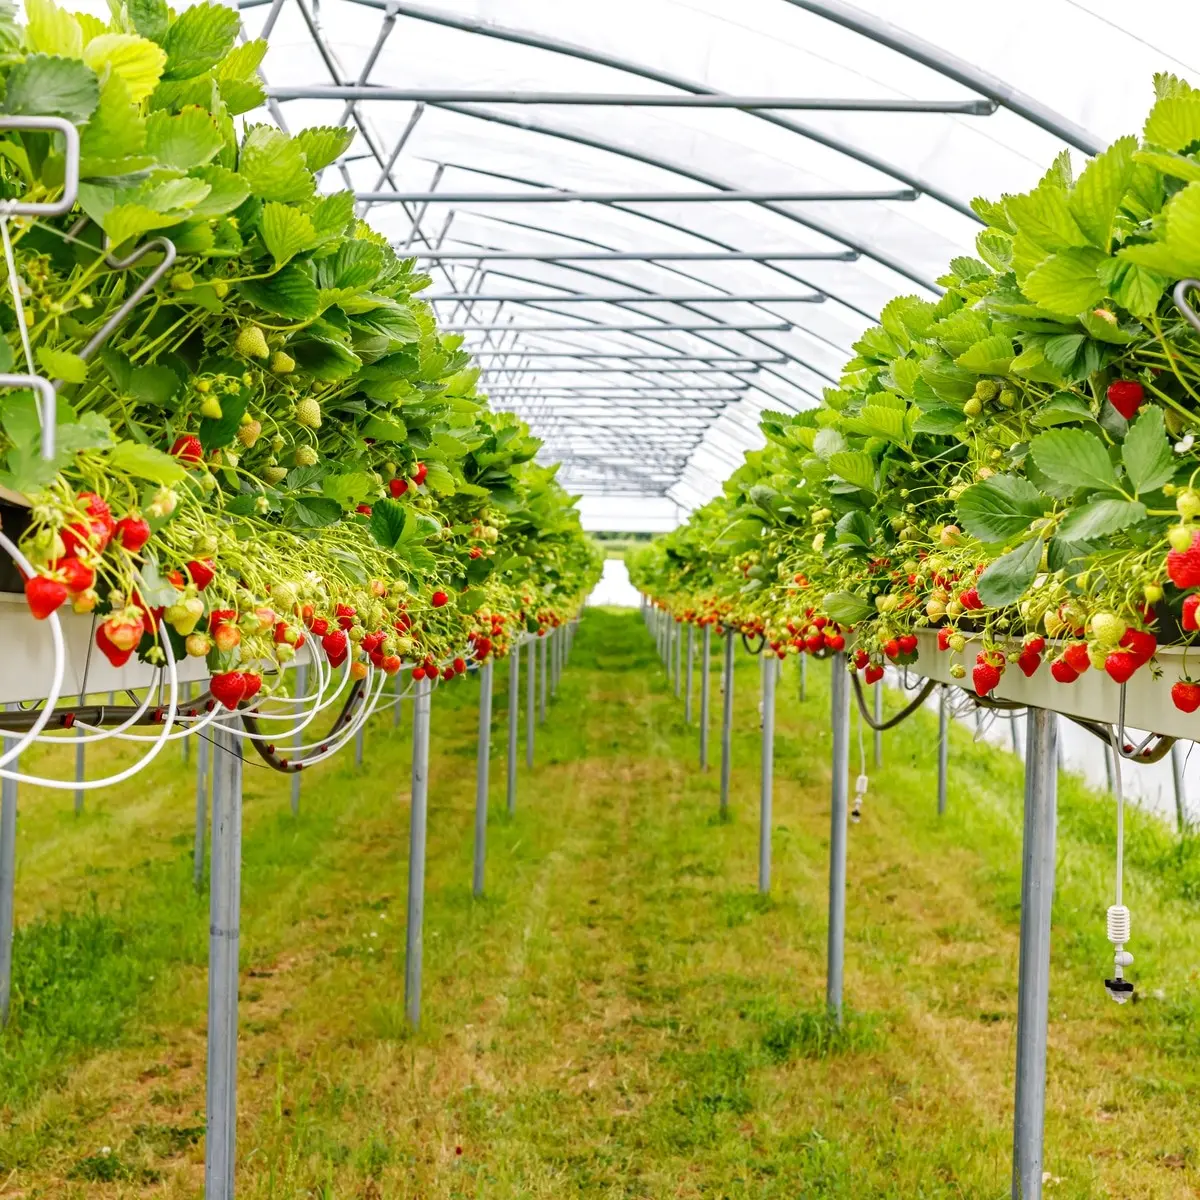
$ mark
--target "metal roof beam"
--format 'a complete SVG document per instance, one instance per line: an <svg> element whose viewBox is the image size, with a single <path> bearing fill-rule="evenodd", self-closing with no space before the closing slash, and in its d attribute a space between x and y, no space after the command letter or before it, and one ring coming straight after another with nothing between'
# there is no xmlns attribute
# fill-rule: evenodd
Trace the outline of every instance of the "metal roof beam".
<svg viewBox="0 0 1200 1200"><path fill-rule="evenodd" d="M486 251L459 250L412 251L421 260L539 261L548 262L573 261L690 262L713 261L739 261L768 263L775 261L820 261L855 262L862 256L856 251L805 251L769 250L753 250L660 251L652 250L626 251L529 252L504 250Z"/></svg>
<svg viewBox="0 0 1200 1200"><path fill-rule="evenodd" d="M575 325L531 325L525 326L485 324L444 324L439 327L439 332L446 333L482 332L504 330L515 333L558 332L644 332L654 331L665 332L736 332L760 330L785 331L793 327L789 321L724 324L721 323L691 324L656 323L636 325L579 324Z"/></svg>
<svg viewBox="0 0 1200 1200"><path fill-rule="evenodd" d="M415 292L414 298L430 302L463 302L471 300L523 304L547 301L624 304L649 302L682 304L695 303L819 303L825 300L824 293L773 294L769 293L716 295L687 294L593 293L574 293L563 295L544 295L509 293L489 293L477 295L470 293L459 293L426 295Z"/></svg>
<svg viewBox="0 0 1200 1200"><path fill-rule="evenodd" d="M712 192L693 191L619 192L552 190L525 192L408 192L368 191L354 193L357 202L375 204L390 202L431 204L514 203L542 203L577 202L607 204L668 202L676 203L744 202L764 205L782 203L813 203L894 201L911 203L921 194L911 189L862 191L750 190L730 189L715 184ZM623 153L610 147L610 152Z"/></svg>

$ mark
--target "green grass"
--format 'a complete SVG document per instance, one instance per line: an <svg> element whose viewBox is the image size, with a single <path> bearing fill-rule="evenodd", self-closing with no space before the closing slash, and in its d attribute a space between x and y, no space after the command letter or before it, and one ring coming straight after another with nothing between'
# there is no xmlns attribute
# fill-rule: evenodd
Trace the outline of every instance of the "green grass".
<svg viewBox="0 0 1200 1200"><path fill-rule="evenodd" d="M636 614L589 610L529 774L522 764L517 815L504 813L504 671L499 672L486 898L470 897L475 684L442 687L434 696L423 1026L413 1034L403 1020L403 962L407 840L408 724L394 737L389 713L375 719L361 776L348 756L305 777L300 818L290 815L287 780L247 763L240 1020L239 1196L408 1198L996 1198L1008 1195L1020 854L1020 762L954 729L949 813L936 817L934 719L923 713L885 737L885 763L872 777L862 823L850 829L845 1026L823 1012L829 801L828 673L812 666L808 700L798 703L793 664L780 686L772 895L757 895L757 661L739 655L731 818L717 819L717 771L696 771L696 744ZM124 790L93 797L79 819L63 794L21 793L14 1021L0 1039L0 1159L8 1194L197 1197L203 1161L207 901L191 889L192 774L172 751ZM1048 1197L1186 1197L1200 1192L1200 1028L1196 847L1141 813L1129 820L1127 885L1141 1002L1118 1010L1102 991L1111 953L1103 932L1112 874L1112 803L1063 778L1054 931L1047 1134ZM70 752L44 751L37 766L67 772Z"/></svg>

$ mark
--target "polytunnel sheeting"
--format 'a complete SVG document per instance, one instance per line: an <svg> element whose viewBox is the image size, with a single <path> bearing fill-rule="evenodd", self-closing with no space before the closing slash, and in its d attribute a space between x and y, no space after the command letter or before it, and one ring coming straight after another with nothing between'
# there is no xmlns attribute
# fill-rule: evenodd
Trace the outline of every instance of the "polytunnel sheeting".
<svg viewBox="0 0 1200 1200"><path fill-rule="evenodd" d="M477 0L448 7L398 0L240 0L246 34L270 39L262 73L271 90L270 112L251 115L297 129L310 124L353 124L359 133L343 159L323 172L324 189L354 188L361 213L403 249L424 257L434 282L427 292L444 327L463 332L493 403L526 417L567 487L597 501L609 495L668 499L684 512L712 496L760 438L759 413L811 407L839 373L857 336L897 294L937 295L936 280L954 255L971 254L978 225L970 199L1030 188L1065 145L1076 160L1141 125L1155 70L1197 76L1186 55L1200 40L1200 8L1183 0L1156 3L1152 28L1111 0L1014 0L1000 15L992 4L932 0L860 9L835 0L616 0L600 6L558 0ZM714 107L710 96L781 100L780 107ZM682 99L688 106L612 103L617 96ZM563 103L588 93L593 103Z"/></svg>

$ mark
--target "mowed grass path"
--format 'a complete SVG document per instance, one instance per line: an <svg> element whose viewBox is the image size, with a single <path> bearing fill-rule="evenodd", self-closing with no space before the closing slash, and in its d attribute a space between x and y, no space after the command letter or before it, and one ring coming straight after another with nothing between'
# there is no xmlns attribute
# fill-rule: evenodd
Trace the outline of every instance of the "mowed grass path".
<svg viewBox="0 0 1200 1200"><path fill-rule="evenodd" d="M361 775L349 756L306 777L299 819L291 817L285 780L248 765L243 903L238 1187L240 1197L484 1198L998 1198L1008 1195L1020 851L1020 763L955 731L949 815L935 816L935 719L925 713L888 735L861 823L850 831L846 995L854 1011L840 1036L823 1019L829 797L828 667L810 666L808 700L798 703L794 662L780 685L772 896L757 896L758 661L738 653L732 819L717 820L716 721L713 772L696 771L696 743L636 613L589 611L521 792L515 819L503 813L505 668L498 669L487 898L470 898L476 685L466 680L434 694L423 1026L413 1035L403 1023L403 960L408 831L408 729L376 717ZM69 794L22 793L15 1022L0 1041L0 1197L198 1196L202 1184L207 902L190 889L192 775L173 750L130 788L89 799L82 818L71 816ZM1200 1014L1196 922L1200 872L1191 850L1152 820L1133 819L1127 885L1141 1003L1116 1009L1101 986L1112 956L1103 932L1112 874L1111 802L1063 779L1052 985L1047 1147L1050 1198L1200 1196ZM40 761L69 771L67 753Z"/></svg>

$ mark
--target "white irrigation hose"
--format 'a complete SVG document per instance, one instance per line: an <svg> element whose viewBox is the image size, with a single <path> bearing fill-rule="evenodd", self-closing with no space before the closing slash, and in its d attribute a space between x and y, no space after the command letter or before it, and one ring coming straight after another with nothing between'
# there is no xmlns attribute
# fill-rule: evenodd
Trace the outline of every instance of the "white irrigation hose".
<svg viewBox="0 0 1200 1200"><path fill-rule="evenodd" d="M148 766L158 755L167 744L169 732L176 719L178 696L178 678L176 664L164 623L159 623L159 636L167 657L165 672L170 684L168 711L164 716L163 733L156 738L154 744L146 754L129 768L110 776L94 780L53 780L0 769L0 776L21 783L63 791L96 790L123 782Z"/></svg>
<svg viewBox="0 0 1200 1200"><path fill-rule="evenodd" d="M0 769L15 759L38 739L52 717L64 683L66 664L66 650L60 618L56 610L48 618L55 656L55 661L51 685L46 696L42 712L27 732L16 739L15 744L0 754ZM14 543L0 531L0 548L7 552L26 577L31 577L35 574L32 566Z"/></svg>

